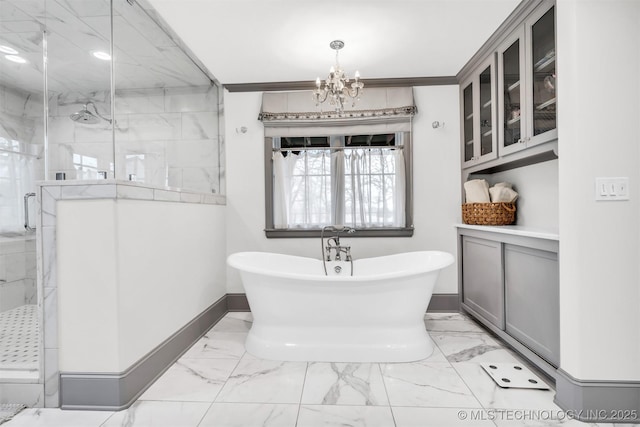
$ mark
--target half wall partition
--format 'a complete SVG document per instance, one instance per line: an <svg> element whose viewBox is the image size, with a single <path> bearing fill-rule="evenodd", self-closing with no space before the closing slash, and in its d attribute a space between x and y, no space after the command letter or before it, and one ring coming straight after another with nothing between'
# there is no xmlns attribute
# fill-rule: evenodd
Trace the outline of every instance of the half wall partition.
<svg viewBox="0 0 640 427"><path fill-rule="evenodd" d="M171 31L145 0L2 0L0 4L0 215L0 346L0 403L26 403L33 406L58 406L57 329L55 234L47 215L46 209L37 198L38 184L61 180L89 184L127 181L127 186L189 191L204 194L223 194L223 143L220 130L221 90L215 79Z"/></svg>

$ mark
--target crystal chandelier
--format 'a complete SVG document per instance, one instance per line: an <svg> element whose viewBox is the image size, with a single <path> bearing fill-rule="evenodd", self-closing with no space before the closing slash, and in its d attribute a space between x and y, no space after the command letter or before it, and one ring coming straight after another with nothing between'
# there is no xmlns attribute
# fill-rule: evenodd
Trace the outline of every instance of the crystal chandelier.
<svg viewBox="0 0 640 427"><path fill-rule="evenodd" d="M339 113L343 112L345 100L347 96L353 99L352 107L362 93L364 85L360 80L360 76L358 71L355 72L355 81L349 85L349 79L339 64L338 57L339 50L344 47L344 42L340 40L335 40L330 43L330 47L336 51L336 64L331 69L323 87L321 87L321 81L319 76L316 80L316 88L313 92L313 96L317 107L320 103L324 103L328 99L331 105L335 107L335 111Z"/></svg>

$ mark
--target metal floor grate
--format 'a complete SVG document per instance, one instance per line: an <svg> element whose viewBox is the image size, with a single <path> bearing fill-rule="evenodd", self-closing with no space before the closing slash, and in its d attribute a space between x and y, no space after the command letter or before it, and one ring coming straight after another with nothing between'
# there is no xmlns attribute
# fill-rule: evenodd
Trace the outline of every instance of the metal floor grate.
<svg viewBox="0 0 640 427"><path fill-rule="evenodd" d="M0 370L37 370L39 366L39 323L36 305L24 305L7 311L0 313Z"/></svg>

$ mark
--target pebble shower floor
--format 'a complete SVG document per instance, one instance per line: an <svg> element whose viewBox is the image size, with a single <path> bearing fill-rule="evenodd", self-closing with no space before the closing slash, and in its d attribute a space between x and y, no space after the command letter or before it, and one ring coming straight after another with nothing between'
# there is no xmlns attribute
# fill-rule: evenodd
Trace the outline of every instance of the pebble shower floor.
<svg viewBox="0 0 640 427"><path fill-rule="evenodd" d="M38 337L39 325L37 309L37 305L24 305L0 313L0 370L26 370L30 371L38 369L39 361L38 351L39 347Z"/></svg>

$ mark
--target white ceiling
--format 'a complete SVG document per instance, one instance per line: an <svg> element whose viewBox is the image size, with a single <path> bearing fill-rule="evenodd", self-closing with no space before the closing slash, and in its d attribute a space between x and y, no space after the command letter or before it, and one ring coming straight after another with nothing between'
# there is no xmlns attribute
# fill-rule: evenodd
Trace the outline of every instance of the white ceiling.
<svg viewBox="0 0 640 427"><path fill-rule="evenodd" d="M318 76L324 78L335 57L328 44L335 39L345 40L345 46L340 52L340 63L351 77L357 68L363 78L386 78L454 76L516 7L521 0L223 0L148 0L162 17L222 84L299 81L314 80Z"/></svg>

